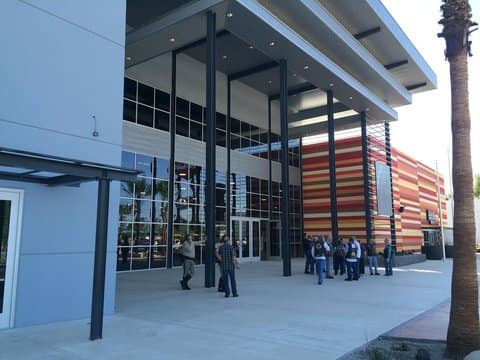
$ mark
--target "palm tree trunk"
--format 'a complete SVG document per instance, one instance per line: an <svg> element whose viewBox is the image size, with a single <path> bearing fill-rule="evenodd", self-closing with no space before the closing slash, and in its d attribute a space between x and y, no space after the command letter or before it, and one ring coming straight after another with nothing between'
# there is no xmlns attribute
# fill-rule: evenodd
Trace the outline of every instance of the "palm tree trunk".
<svg viewBox="0 0 480 360"><path fill-rule="evenodd" d="M447 349L451 354L465 355L472 351L480 348L480 333L478 307L478 289L475 238L475 225L472 188L473 182L471 159L469 99L468 92L468 52L462 51L449 57L450 67L452 110L452 132L454 207L454 251L451 293L451 304L450 319L447 338Z"/></svg>

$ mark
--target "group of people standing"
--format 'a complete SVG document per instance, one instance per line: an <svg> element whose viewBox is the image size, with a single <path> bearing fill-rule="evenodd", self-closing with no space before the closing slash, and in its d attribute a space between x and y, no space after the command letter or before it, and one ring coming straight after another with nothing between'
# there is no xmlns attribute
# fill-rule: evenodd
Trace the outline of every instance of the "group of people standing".
<svg viewBox="0 0 480 360"><path fill-rule="evenodd" d="M324 271L327 279L333 279L332 270L332 264L333 266L334 275L343 275L347 273L346 281L359 280L360 274L365 272L365 261L368 260L370 275L381 275L378 271L378 263L376 245L370 240L368 240L366 246L361 245L353 236L349 238L348 242L342 238L331 243L326 235L312 236L304 234L303 246L305 257L305 268L304 272L307 274L313 274L315 264L319 285L323 284L323 273ZM385 239L385 247L383 253L385 265L385 275L389 276L393 275L392 263L394 254L394 250L388 239Z"/></svg>
<svg viewBox="0 0 480 360"><path fill-rule="evenodd" d="M218 289L219 292L224 292L224 296L228 298L230 295L230 284L233 297L238 297L235 274L235 269L239 269L239 263L235 255L235 250L232 245L228 236L223 235L220 243L217 243L215 254L217 264L218 264L221 276L219 280ZM195 246L192 234L187 234L181 248L181 253L183 257L183 276L180 284L183 290L191 290L187 282L194 276L195 256Z"/></svg>

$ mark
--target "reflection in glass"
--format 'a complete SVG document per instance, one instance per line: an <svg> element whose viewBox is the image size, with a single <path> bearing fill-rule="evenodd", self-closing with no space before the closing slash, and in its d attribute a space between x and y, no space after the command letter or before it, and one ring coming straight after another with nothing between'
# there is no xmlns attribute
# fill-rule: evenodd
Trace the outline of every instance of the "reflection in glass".
<svg viewBox="0 0 480 360"><path fill-rule="evenodd" d="M260 240L261 242L260 235L260 222L258 221L253 221L252 223L253 229L252 227L253 254L254 257L258 257L260 254Z"/></svg>
<svg viewBox="0 0 480 360"><path fill-rule="evenodd" d="M153 201L152 213L152 217L154 222L163 222L161 223L167 222L168 218L167 216L168 212L168 203L166 202L155 201L154 203Z"/></svg>
<svg viewBox="0 0 480 360"><path fill-rule="evenodd" d="M166 246L156 246L151 248L152 257L151 258L150 267L153 268L161 268L166 267L167 250Z"/></svg>
<svg viewBox="0 0 480 360"><path fill-rule="evenodd" d="M241 224L241 244L242 246L241 257L249 257L250 255L249 249L250 241L249 237L250 235L249 231L250 229L250 222L248 221L242 221Z"/></svg>
<svg viewBox="0 0 480 360"><path fill-rule="evenodd" d="M154 200L168 201L168 181L162 180L154 180L154 186L153 190L154 194Z"/></svg>
<svg viewBox="0 0 480 360"><path fill-rule="evenodd" d="M142 172L141 176L150 177L152 176L152 157L147 155L136 154L136 158L135 167L138 170Z"/></svg>
<svg viewBox="0 0 480 360"><path fill-rule="evenodd" d="M133 246L136 247L148 247L150 244L150 236L151 224L147 224L135 223L133 225Z"/></svg>
<svg viewBox="0 0 480 360"><path fill-rule="evenodd" d="M149 200L140 200L136 199L134 202L134 220L137 222L151 222L151 212L152 202Z"/></svg>
<svg viewBox="0 0 480 360"><path fill-rule="evenodd" d="M165 223L163 224L153 224L153 240L152 244L155 245L166 245L167 241L167 224Z"/></svg>
<svg viewBox="0 0 480 360"><path fill-rule="evenodd" d="M119 221L133 221L133 201L134 200L130 199L121 198L120 200L119 209Z"/></svg>
<svg viewBox="0 0 480 360"><path fill-rule="evenodd" d="M4 312L3 311L4 295L5 277L7 262L8 239L10 223L11 201L4 200L0 200L0 313Z"/></svg>

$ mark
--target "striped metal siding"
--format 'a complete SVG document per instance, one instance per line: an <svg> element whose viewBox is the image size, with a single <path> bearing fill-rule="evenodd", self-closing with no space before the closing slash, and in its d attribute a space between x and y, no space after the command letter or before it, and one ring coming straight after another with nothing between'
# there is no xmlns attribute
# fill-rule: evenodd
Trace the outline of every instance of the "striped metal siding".
<svg viewBox="0 0 480 360"><path fill-rule="evenodd" d="M397 243L397 250L420 250L423 239L422 228L439 227L439 223L429 224L426 217L426 209L436 212L439 218L438 208L435 171L392 147L392 175ZM344 237L354 235L363 242L366 234L363 191L363 183L361 141L360 137L336 140L337 190L338 213L339 219L339 235ZM330 214L328 155L328 142L323 142L304 146L302 151L305 231L309 234L331 233ZM371 195L371 205L373 209L373 235L378 247L382 247L384 238L390 238L390 222L388 217L376 215L376 196L374 190ZM369 139L370 142L379 142L371 148L369 161L373 164L376 160L385 163L384 146L376 139ZM439 176L441 199L443 215L443 225L447 225L445 193L443 176ZM404 213L398 213L399 206L404 205ZM374 167L370 165L370 171L374 171ZM370 177L376 178L373 172Z"/></svg>

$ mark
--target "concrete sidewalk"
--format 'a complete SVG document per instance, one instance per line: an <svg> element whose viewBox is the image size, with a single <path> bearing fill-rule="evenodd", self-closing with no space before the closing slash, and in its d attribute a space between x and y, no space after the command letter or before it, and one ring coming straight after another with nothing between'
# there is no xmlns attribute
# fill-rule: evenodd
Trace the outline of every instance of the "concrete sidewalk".
<svg viewBox="0 0 480 360"><path fill-rule="evenodd" d="M117 315L105 318L104 340L92 342L88 340L89 329L88 320L70 322L10 330L0 332L0 359L126 359L130 358L199 359L299 359L315 357L334 359L418 315L448 298L450 289L451 262L431 261L394 270L394 277L364 275L358 282L345 282L342 277L324 281L322 286L316 285L315 276L303 274L303 261L293 261L293 276L288 278L281 277L281 262L268 262L244 264L238 274L239 298L226 299L214 289L203 289L203 269L199 266L190 291L179 291L180 269L118 274Z"/></svg>

